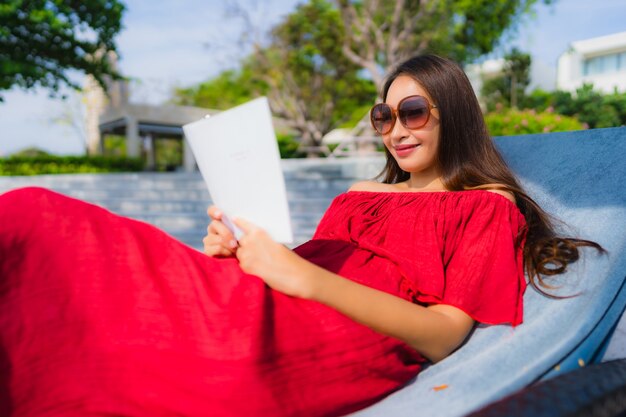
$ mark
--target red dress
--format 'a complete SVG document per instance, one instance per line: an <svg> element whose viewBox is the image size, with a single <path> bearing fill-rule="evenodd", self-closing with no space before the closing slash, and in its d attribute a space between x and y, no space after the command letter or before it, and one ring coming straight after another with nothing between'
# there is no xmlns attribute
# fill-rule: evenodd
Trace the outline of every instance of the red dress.
<svg viewBox="0 0 626 417"><path fill-rule="evenodd" d="M381 335L319 303L290 297L268 288L259 278L242 272L235 259L214 259L186 246L148 224L121 217L96 206L38 188L27 188L0 195L0 415L5 416L326 416L341 415L370 405L397 389L418 374L426 359L399 340ZM522 268L522 249L525 221L515 205L502 196L486 191L411 193L349 192L338 196L329 207L312 240L294 249L302 256L344 277L418 303L444 303L459 307L480 322L519 324L522 320L522 295L526 286Z"/></svg>

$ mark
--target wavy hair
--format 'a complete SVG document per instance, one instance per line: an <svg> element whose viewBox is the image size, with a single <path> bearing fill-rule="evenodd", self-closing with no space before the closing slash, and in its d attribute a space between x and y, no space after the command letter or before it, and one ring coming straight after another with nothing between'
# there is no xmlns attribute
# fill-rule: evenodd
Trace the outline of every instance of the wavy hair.
<svg viewBox="0 0 626 417"><path fill-rule="evenodd" d="M496 148L488 132L478 100L466 75L459 65L452 61L435 55L424 55L411 58L401 64L387 76L381 96L385 100L393 80L402 75L410 76L428 92L440 111L440 135L437 158L444 186L451 191L478 189L496 189L513 193L516 203L526 220L526 226L518 240L525 234L526 241L523 250L525 270L533 287L546 296L561 298L544 291L555 288L544 281L543 277L564 273L568 265L579 259L579 248L586 246L595 248L603 254L605 250L596 242L570 237L559 236L555 229L553 220L524 190ZM386 149L386 164L379 176L384 183L396 183L408 180L411 175L401 169L391 154Z"/></svg>

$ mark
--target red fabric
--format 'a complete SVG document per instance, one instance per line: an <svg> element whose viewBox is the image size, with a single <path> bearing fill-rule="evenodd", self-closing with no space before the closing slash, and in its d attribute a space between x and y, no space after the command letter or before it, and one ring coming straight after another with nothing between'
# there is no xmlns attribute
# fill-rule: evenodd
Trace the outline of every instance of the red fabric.
<svg viewBox="0 0 626 417"><path fill-rule="evenodd" d="M27 188L0 195L0 416L170 416L337 416L368 406L401 387L419 372L425 359L402 342L378 334L319 303L289 297L269 289L259 278L242 273L234 259L212 259L182 244L150 225L122 217L92 205L39 188ZM299 254L350 279L417 302L453 304L485 323L520 323L522 315L521 297L525 285L521 267L521 248L513 246L524 220L513 204L501 196L483 191L452 193L376 193L350 192L336 197L311 241L295 249Z"/></svg>

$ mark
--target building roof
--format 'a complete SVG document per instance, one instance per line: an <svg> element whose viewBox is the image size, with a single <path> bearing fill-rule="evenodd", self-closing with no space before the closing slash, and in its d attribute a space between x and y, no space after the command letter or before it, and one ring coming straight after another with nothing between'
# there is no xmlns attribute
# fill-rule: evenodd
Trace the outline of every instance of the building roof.
<svg viewBox="0 0 626 417"><path fill-rule="evenodd" d="M575 51L584 55L601 55L626 50L626 31L614 34L583 40L572 42L571 46Z"/></svg>

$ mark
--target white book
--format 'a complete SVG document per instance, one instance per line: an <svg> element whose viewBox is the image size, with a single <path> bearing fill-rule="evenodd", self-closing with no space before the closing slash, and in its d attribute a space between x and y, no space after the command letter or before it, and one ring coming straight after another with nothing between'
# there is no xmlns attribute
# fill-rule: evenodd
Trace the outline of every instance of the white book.
<svg viewBox="0 0 626 417"><path fill-rule="evenodd" d="M280 156L272 122L272 118L267 98L262 97L220 113L183 126L185 137L190 146L214 204L224 213L224 222L234 233L236 238L240 238L243 234L229 219L239 217L249 221L266 230L273 239L282 243L293 243L293 237L283 173L280 163Z"/></svg>

